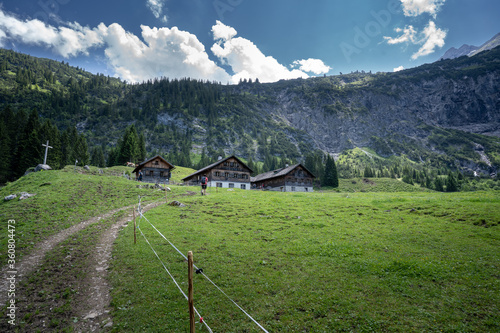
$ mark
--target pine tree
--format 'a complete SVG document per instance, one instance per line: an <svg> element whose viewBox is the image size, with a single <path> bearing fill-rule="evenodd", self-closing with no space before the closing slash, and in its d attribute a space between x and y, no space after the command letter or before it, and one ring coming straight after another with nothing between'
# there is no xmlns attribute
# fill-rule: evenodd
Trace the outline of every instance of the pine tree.
<svg viewBox="0 0 500 333"><path fill-rule="evenodd" d="M92 151L91 161L90 164L94 166L101 167L105 167L106 163L105 164L105 159L102 147L100 146L96 146Z"/></svg>
<svg viewBox="0 0 500 333"><path fill-rule="evenodd" d="M88 149L87 141L83 135L79 135L77 141L77 142L74 148L75 157L78 162L77 164L83 166L88 164L90 160L90 155Z"/></svg>
<svg viewBox="0 0 500 333"><path fill-rule="evenodd" d="M42 151L42 142L39 135L40 126L38 113L35 109L30 114L20 139L19 148L17 152L17 167L15 171L16 177L22 176L27 169L35 166L41 163L43 163L41 149Z"/></svg>
<svg viewBox="0 0 500 333"><path fill-rule="evenodd" d="M323 180L323 186L328 186L335 187L335 188L339 186L339 182L338 178L337 169L335 163L334 158L329 155L328 154L326 161L325 170Z"/></svg>
<svg viewBox="0 0 500 333"><path fill-rule="evenodd" d="M139 137L138 147L139 149L138 162L141 162L145 160L147 155L146 146L144 135L144 134L142 131Z"/></svg>
<svg viewBox="0 0 500 333"><path fill-rule="evenodd" d="M137 162L140 153L139 146L139 140L136 129L134 125L130 125L126 130L124 135L123 140L119 148L118 164L123 165L128 162Z"/></svg>
<svg viewBox="0 0 500 333"><path fill-rule="evenodd" d="M448 175L446 183L446 191L449 192L454 192L458 191L458 185L457 181L451 172Z"/></svg>

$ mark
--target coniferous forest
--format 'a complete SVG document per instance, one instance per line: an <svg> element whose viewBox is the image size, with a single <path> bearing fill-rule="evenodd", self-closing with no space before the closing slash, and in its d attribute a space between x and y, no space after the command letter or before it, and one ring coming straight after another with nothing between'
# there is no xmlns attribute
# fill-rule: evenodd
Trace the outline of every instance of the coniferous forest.
<svg viewBox="0 0 500 333"><path fill-rule="evenodd" d="M102 167L140 162L159 153L173 164L197 169L215 161L219 155L225 156L234 154L244 159L256 174L301 162L318 177L318 186L338 187L338 178L367 177L388 177L440 191L475 190L474 175L465 165L474 165L484 171L479 176L490 179L490 187L496 186L496 171L500 164L500 140L495 137L421 125L419 129L431 134L427 141L434 149L429 149L411 137L398 134L389 138L372 137L364 147L353 146L341 151L327 151L324 143L315 141L303 130L298 129L269 110L279 108L275 96L283 90L292 96L290 103L315 105L326 114L343 114L347 117L362 117L369 110L367 105L347 105L346 98L357 93L360 85L367 91L390 95L394 93L392 87L406 80L428 80L433 78L433 64L393 75L358 72L344 75L304 80L279 81L273 84L263 84L257 81L243 80L237 85L186 79L159 78L138 84L132 84L100 74L95 75L63 62L37 58L3 49L0 53L0 134L1 138L0 183L16 180L29 169L42 162L45 149L41 144L49 141L48 165L55 169L70 165L91 165ZM498 49L479 58L482 65L470 69L470 59L441 62L438 66L456 68L446 72L449 77L459 76L460 68L466 68L467 74L479 76L489 69L497 70ZM331 96L339 97L335 104L320 104ZM484 148L484 154L467 147L473 143Z"/></svg>

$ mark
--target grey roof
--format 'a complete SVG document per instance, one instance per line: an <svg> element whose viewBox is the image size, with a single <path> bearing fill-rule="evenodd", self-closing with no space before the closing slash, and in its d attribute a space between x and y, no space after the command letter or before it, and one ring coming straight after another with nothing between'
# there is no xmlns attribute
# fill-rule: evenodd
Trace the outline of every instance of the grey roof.
<svg viewBox="0 0 500 333"><path fill-rule="evenodd" d="M301 164L300 163L298 164L292 165L287 167L263 173L251 178L251 183L256 182L274 178L284 176L293 171L296 167L300 166L310 174L314 178L315 178L314 174L313 174L306 168Z"/></svg>
<svg viewBox="0 0 500 333"><path fill-rule="evenodd" d="M203 174L203 172L209 170L222 163L231 158L235 158L238 161L252 173L254 171L251 169L243 162L238 158L235 156L233 155L217 161L216 162L209 165L187 176L182 179L183 181L194 176L198 174Z"/></svg>
<svg viewBox="0 0 500 333"><path fill-rule="evenodd" d="M159 155L157 155L153 157L149 159L148 159L141 163L137 165L135 169L131 172L134 173L140 170L142 166L151 161L157 158L158 157L164 161L166 163L171 166L171 169L173 169L176 167L174 166Z"/></svg>

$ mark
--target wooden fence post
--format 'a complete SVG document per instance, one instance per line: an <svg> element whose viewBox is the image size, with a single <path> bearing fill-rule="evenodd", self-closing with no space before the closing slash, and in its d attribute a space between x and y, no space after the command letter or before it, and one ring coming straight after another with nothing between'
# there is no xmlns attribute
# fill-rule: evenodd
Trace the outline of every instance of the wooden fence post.
<svg viewBox="0 0 500 333"><path fill-rule="evenodd" d="M133 208L133 212L134 228L134 244L136 244L136 224L135 209L135 205Z"/></svg>
<svg viewBox="0 0 500 333"><path fill-rule="evenodd" d="M190 318L190 333L195 333L195 315L194 310L193 289L193 255L192 251L188 251L188 299Z"/></svg>

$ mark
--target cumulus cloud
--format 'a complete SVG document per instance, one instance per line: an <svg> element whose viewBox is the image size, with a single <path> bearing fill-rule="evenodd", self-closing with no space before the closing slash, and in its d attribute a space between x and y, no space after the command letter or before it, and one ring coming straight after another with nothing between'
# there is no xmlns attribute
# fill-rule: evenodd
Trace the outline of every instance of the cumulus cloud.
<svg viewBox="0 0 500 333"><path fill-rule="evenodd" d="M435 18L437 13L442 5L444 4L445 0L401 0L405 17L406 16L416 16L420 15L424 13L428 13Z"/></svg>
<svg viewBox="0 0 500 333"><path fill-rule="evenodd" d="M396 72L404 70L404 67L402 66L400 66L395 68L394 67L393 72Z"/></svg>
<svg viewBox="0 0 500 333"><path fill-rule="evenodd" d="M48 25L41 21L36 19L30 20L20 20L7 14L0 10L0 45L3 45L6 40L16 40L26 44L33 44L52 48L57 53L65 57L75 56L79 54L83 54L88 55L89 48L101 45L103 41L97 30L87 27L83 27L77 23L68 24L68 27L55 27Z"/></svg>
<svg viewBox="0 0 500 333"><path fill-rule="evenodd" d="M441 29L437 28L435 22L429 20L428 24L420 34L411 25L406 27L403 29L396 29L395 32L404 32L401 36L394 38L384 36L384 38L388 44L392 44L409 43L417 45L422 45L418 51L412 55L411 59L415 60L420 57L428 55L434 52L436 47L440 48L444 46L447 32Z"/></svg>
<svg viewBox="0 0 500 333"><path fill-rule="evenodd" d="M236 83L243 79L259 79L260 82L274 82L281 79L306 78L309 76L304 72L296 69L289 70L274 58L263 54L254 43L247 39L240 37L234 37L236 34L236 30L223 24L222 22L216 20L216 24L211 28L216 42L211 49L214 55L218 57L222 62L229 65L235 74L232 77L232 82Z"/></svg>
<svg viewBox="0 0 500 333"><path fill-rule="evenodd" d="M164 0L147 0L146 5L157 19L159 19L166 23L168 19L166 15L161 16L163 14L166 1Z"/></svg>
<svg viewBox="0 0 500 333"><path fill-rule="evenodd" d="M292 65L301 69L289 69L281 64L273 57L264 55L253 42L244 38L236 37L236 30L217 21L212 30L215 41L211 49L214 55L223 63L231 67L233 73L231 75L209 58L204 46L195 35L177 28L161 28L142 26L140 37L127 31L118 22L106 26L103 22L94 28L84 27L77 23L61 23L59 27L52 26L37 20L21 20L0 10L0 47L9 42L17 42L45 47L66 58L73 57L82 54L87 55L93 49L103 50L109 67L116 75L129 82L139 82L157 77L165 77L178 78L187 77L198 79L237 83L241 79L258 79L262 82L272 82L282 79L289 79L308 76L306 72L318 74L325 73L331 68L318 59L297 60Z"/></svg>
<svg viewBox="0 0 500 333"><path fill-rule="evenodd" d="M301 66L298 68L302 71L307 72L311 72L318 75L328 73L332 68L324 64L323 60L308 58L310 59L297 60L293 62L294 67L295 66Z"/></svg>
<svg viewBox="0 0 500 333"><path fill-rule="evenodd" d="M151 28L147 26L141 26L143 42L136 36L126 31L118 24L114 23L108 27L101 23L99 28L106 43L105 53L111 66L120 77L129 81L135 82L155 77L190 77L196 79L206 79L220 81L227 81L231 78L225 71L210 60L204 46L195 35L180 30L176 27L170 28Z"/></svg>

